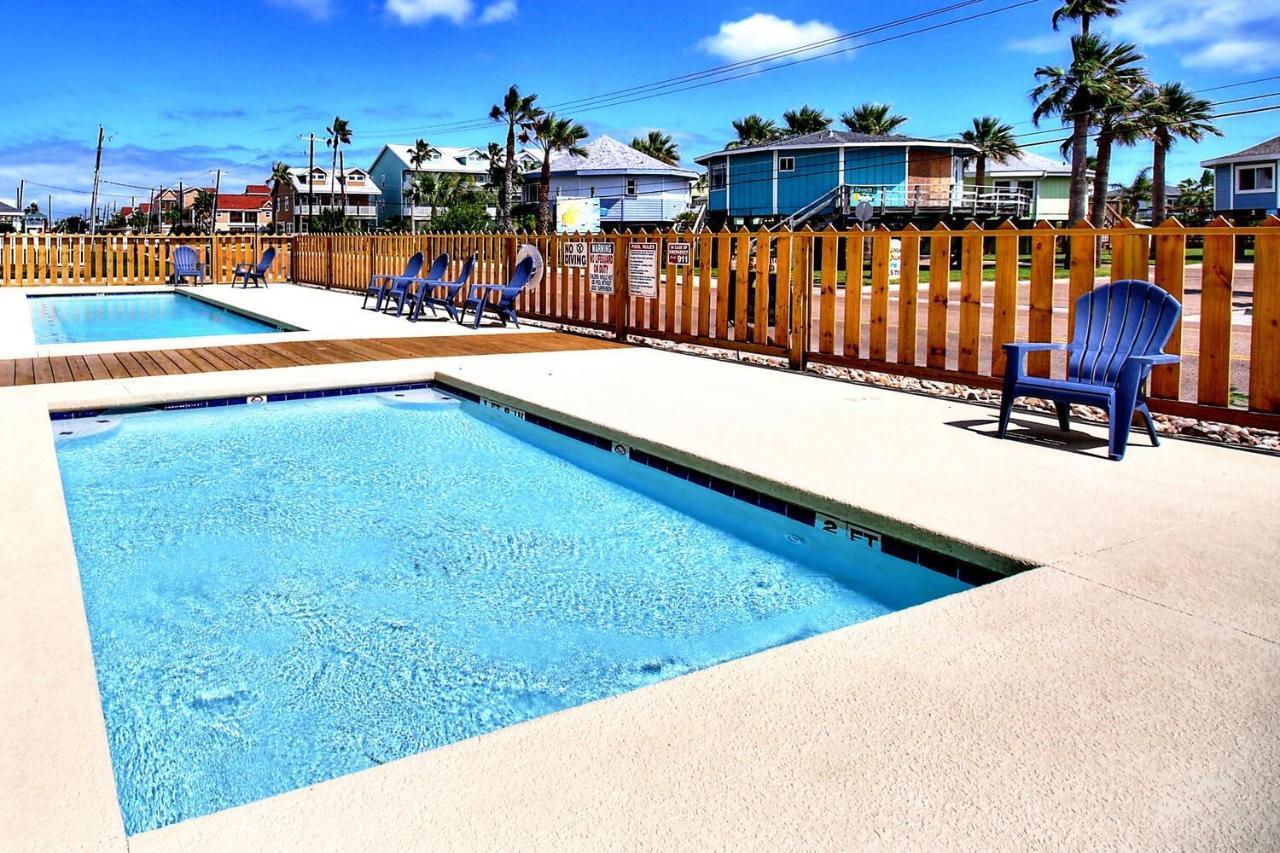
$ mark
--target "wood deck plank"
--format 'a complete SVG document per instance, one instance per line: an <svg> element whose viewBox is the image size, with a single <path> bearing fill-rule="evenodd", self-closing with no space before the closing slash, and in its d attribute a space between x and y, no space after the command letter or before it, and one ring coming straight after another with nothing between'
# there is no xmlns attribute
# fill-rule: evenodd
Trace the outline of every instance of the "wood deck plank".
<svg viewBox="0 0 1280 853"><path fill-rule="evenodd" d="M112 378L113 377L103 361L101 356L95 354L85 355L85 361L93 380L103 380Z"/></svg>
<svg viewBox="0 0 1280 853"><path fill-rule="evenodd" d="M410 337L283 342L279 343L129 352L0 360L0 387L61 382L135 378L146 376L192 374L197 373L437 357L586 350L619 348L624 346L605 339L559 333L530 332L501 335L464 333L456 335L414 338Z"/></svg>
<svg viewBox="0 0 1280 853"><path fill-rule="evenodd" d="M61 356L49 358L49 368L55 383L62 383L74 381L71 370L66 358Z"/></svg>
<svg viewBox="0 0 1280 853"><path fill-rule="evenodd" d="M125 379L130 377L128 370L116 354L103 354L99 357L109 374L109 377L115 379Z"/></svg>
<svg viewBox="0 0 1280 853"><path fill-rule="evenodd" d="M91 381L93 377L84 356L68 356L68 365L71 371L73 381Z"/></svg>

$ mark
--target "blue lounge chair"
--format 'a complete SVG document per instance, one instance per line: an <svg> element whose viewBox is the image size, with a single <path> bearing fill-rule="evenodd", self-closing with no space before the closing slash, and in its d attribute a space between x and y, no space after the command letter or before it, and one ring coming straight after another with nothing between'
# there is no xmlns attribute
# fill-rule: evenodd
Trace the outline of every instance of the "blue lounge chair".
<svg viewBox="0 0 1280 853"><path fill-rule="evenodd" d="M387 290L382 300L382 310L389 310L394 304L396 316L400 316L409 297L411 284L420 280L436 281L441 280L448 269L449 257L448 253L442 253L434 261L425 275L419 277L399 277L393 280Z"/></svg>
<svg viewBox="0 0 1280 853"><path fill-rule="evenodd" d="M473 328L479 328L482 316L485 311L495 315L503 327L510 320L518 329L519 325L514 302L526 288L536 287L543 275L543 261L536 247L526 244L517 252L516 263L507 285L479 284L471 285L468 296L458 314L458 323L465 323L467 311L474 311Z"/></svg>
<svg viewBox="0 0 1280 853"><path fill-rule="evenodd" d="M1069 430L1070 402L1102 407L1110 418L1109 457L1115 461L1123 458L1135 411L1142 417L1153 445L1159 444L1153 421L1142 391L1153 365L1177 363L1180 357L1162 352L1182 311L1177 299L1150 283L1126 279L1097 289L1076 301L1074 337L1069 344L1041 343L1013 343L1004 345L1007 358L998 435L1005 438L1014 400L1025 395L1054 401L1062 430ZM1069 354L1066 380L1026 376L1027 353L1064 349Z"/></svg>
<svg viewBox="0 0 1280 853"><path fill-rule="evenodd" d="M409 258L401 275L397 276L388 274L376 274L372 276L362 303L362 309L367 308L368 297L372 296L376 298L374 310L380 310L386 293L396 279L416 277L420 271L424 260L423 252L419 251Z"/></svg>
<svg viewBox="0 0 1280 853"><path fill-rule="evenodd" d="M273 264L276 253L276 247L269 247L264 253L258 265L240 264L234 269L232 287L236 280L241 280L243 288L247 288L252 279L255 288L259 286L267 287L266 276L267 272Z"/></svg>
<svg viewBox="0 0 1280 853"><path fill-rule="evenodd" d="M204 267L198 260L198 256L195 250L188 246L179 246L173 249L171 260L172 266L171 282L176 285L182 283L185 278L193 278L196 284L202 285L204 281Z"/></svg>
<svg viewBox="0 0 1280 853"><path fill-rule="evenodd" d="M473 253L465 261L460 273L453 281L432 281L425 279L420 279L415 282L416 290L412 298L412 307L409 313L409 320L416 323L421 317L424 306L430 310L433 317L437 316L436 307L442 308L454 320L458 319L457 295L469 280L477 260L477 255Z"/></svg>

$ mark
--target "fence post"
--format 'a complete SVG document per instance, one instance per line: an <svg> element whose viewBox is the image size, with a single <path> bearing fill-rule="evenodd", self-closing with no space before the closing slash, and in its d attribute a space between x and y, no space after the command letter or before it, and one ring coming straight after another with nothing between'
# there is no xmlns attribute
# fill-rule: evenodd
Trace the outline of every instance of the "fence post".
<svg viewBox="0 0 1280 853"><path fill-rule="evenodd" d="M806 363L812 299L812 281L803 276L797 278L791 275L794 247L794 240L789 236L778 238L778 269L780 282L784 268L790 281L789 295L788 368L795 370L803 370ZM784 245L786 249L786 258L782 257Z"/></svg>
<svg viewBox="0 0 1280 853"><path fill-rule="evenodd" d="M331 289L334 282L334 261L333 236L326 236L327 266L326 289Z"/></svg>
<svg viewBox="0 0 1280 853"><path fill-rule="evenodd" d="M630 243L624 237L614 237L614 263L613 267L615 338L620 342L625 342L627 338L627 327L629 320L629 297L628 280L626 276L620 275L620 268L624 262L622 248Z"/></svg>
<svg viewBox="0 0 1280 853"><path fill-rule="evenodd" d="M1271 214L1263 223L1264 230L1254 240L1254 278L1253 282L1254 308L1251 331L1249 406L1250 410L1269 413L1280 410L1280 219Z"/></svg>

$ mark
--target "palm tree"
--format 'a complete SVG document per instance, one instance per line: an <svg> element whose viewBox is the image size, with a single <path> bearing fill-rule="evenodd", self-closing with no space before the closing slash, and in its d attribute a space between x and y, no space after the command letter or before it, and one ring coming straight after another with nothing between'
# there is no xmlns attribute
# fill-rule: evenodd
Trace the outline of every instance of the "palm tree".
<svg viewBox="0 0 1280 853"><path fill-rule="evenodd" d="M1013 126L1002 122L997 118L990 115L972 119L972 129L964 131L961 135L960 140L974 146L977 150L975 169L975 183L980 190L984 185L988 158L997 163L1004 163L1011 157L1021 153L1022 149L1016 139Z"/></svg>
<svg viewBox="0 0 1280 853"><path fill-rule="evenodd" d="M543 117L543 111L534 105L537 97L533 94L521 96L517 86L512 85L504 97L502 103L491 107L490 118L493 122L505 123L507 128L502 189L498 199L499 230L505 232L512 230L510 207L514 189L516 161L515 152L517 128L521 130L521 140L527 140L527 135L534 122Z"/></svg>
<svg viewBox="0 0 1280 853"><path fill-rule="evenodd" d="M737 134L737 139L728 146L732 148L762 144L777 139L780 133L774 121L754 113L732 122L732 126Z"/></svg>
<svg viewBox="0 0 1280 853"><path fill-rule="evenodd" d="M1054 11L1051 21L1053 29L1057 31L1061 22L1065 20L1079 20L1081 28L1080 35L1089 35L1091 19L1095 17L1117 17L1120 13L1119 6L1123 4L1126 0L1063 0L1062 4Z"/></svg>
<svg viewBox="0 0 1280 853"><path fill-rule="evenodd" d="M424 139L418 138L409 150L409 161L412 169L416 172L436 153L434 148ZM415 174L415 180L405 192L411 207L426 203L419 199L416 178L419 176ZM411 210L409 218L412 233L416 233L416 220L413 216Z"/></svg>
<svg viewBox="0 0 1280 853"><path fill-rule="evenodd" d="M589 134L582 125L567 118L559 117L552 113L544 115L535 122L531 129L534 141L542 151L541 180L539 191L538 228L541 233L550 233L550 215L549 204L551 161L553 155L558 152L565 152L572 155L585 156L587 152L580 144Z"/></svg>
<svg viewBox="0 0 1280 853"><path fill-rule="evenodd" d="M332 125L326 129L326 146L332 148L332 163L330 175L331 181L331 196L332 194L332 178L339 173L339 152L341 145L351 144L352 134L348 121L335 116ZM345 183L339 175L339 182L343 189L342 209L345 214Z"/></svg>
<svg viewBox="0 0 1280 853"><path fill-rule="evenodd" d="M795 110L788 110L783 113L783 120L790 135L801 135L828 130L833 120L820 109L813 108L806 104Z"/></svg>
<svg viewBox="0 0 1280 853"><path fill-rule="evenodd" d="M1179 194L1175 206L1183 224L1204 225L1211 219L1215 202L1214 195L1214 177L1212 171L1205 169L1199 179L1189 178L1185 179L1178 184Z"/></svg>
<svg viewBox="0 0 1280 853"><path fill-rule="evenodd" d="M279 217L279 194L283 187L292 184L293 177L288 165L282 161L278 161L273 164L270 175L272 206L272 220L274 229L279 233L280 228Z"/></svg>
<svg viewBox="0 0 1280 853"><path fill-rule="evenodd" d="M907 121L908 117L891 113L892 105L879 103L864 102L849 112L843 113L840 117L841 122L852 132L881 136L888 136Z"/></svg>
<svg viewBox="0 0 1280 853"><path fill-rule="evenodd" d="M1152 225L1159 225L1166 217L1167 208L1166 191L1166 159L1168 151L1180 137L1199 143L1207 135L1223 136L1222 132L1213 124L1212 104L1208 100L1197 97L1180 83L1165 83L1156 88L1147 90L1139 97L1139 106L1146 137L1152 141L1154 149L1152 171Z"/></svg>
<svg viewBox="0 0 1280 853"><path fill-rule="evenodd" d="M1095 141L1097 155L1088 166L1094 171L1090 221L1096 228L1105 225L1105 207L1113 145L1133 146L1143 135L1143 128L1138 110L1136 89L1129 87L1145 81L1145 75L1133 80L1118 79L1116 89L1106 97L1098 112L1098 129Z"/></svg>
<svg viewBox="0 0 1280 853"><path fill-rule="evenodd" d="M670 135L657 130L650 130L645 137L634 137L631 143L631 147L666 164L674 166L679 162L679 148Z"/></svg>
<svg viewBox="0 0 1280 853"><path fill-rule="evenodd" d="M1076 35L1071 38L1073 59L1071 67L1045 66L1036 69L1035 75L1039 83L1029 94L1035 106L1032 117L1036 126L1047 116L1059 116L1063 124L1071 124L1071 171L1069 221L1075 222L1085 218L1087 203L1088 134L1101 106L1116 95L1122 80L1138 79L1142 73L1139 64L1143 58L1132 44L1121 43L1114 46L1095 35Z"/></svg>
<svg viewBox="0 0 1280 853"><path fill-rule="evenodd" d="M1119 212L1122 216L1135 217L1142 202L1150 199L1152 192L1152 182L1150 178L1151 167L1145 167L1138 172L1130 184L1111 184L1111 194L1118 199Z"/></svg>

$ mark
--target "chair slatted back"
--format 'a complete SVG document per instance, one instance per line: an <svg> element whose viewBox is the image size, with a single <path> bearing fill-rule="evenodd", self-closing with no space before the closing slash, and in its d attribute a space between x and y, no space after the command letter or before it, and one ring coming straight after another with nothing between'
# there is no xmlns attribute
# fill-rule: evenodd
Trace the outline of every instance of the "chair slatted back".
<svg viewBox="0 0 1280 853"><path fill-rule="evenodd" d="M1144 281L1123 280L1096 289L1077 300L1075 307L1075 334L1069 346L1068 379L1097 385L1115 385L1126 361L1132 356L1159 354L1168 341L1181 313L1181 306L1177 300L1161 288Z"/></svg>

